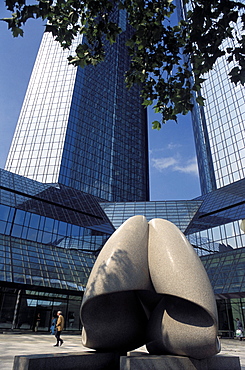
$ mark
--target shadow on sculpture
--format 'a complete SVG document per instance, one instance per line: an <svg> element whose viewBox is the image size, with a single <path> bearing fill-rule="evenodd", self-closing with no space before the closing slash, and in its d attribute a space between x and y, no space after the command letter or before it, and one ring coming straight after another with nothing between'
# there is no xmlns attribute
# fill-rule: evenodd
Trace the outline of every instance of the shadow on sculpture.
<svg viewBox="0 0 245 370"><path fill-rule="evenodd" d="M158 355L165 354L181 355L199 359L203 359L217 354L221 349L217 337L217 314L214 294L205 270L199 258L190 244L178 228L170 222L162 219L153 219L148 223L144 216L134 216L127 220L108 240L98 257L89 278L81 307L81 318L83 326L82 341L84 346L100 351L109 351L126 352L145 345L149 353Z"/></svg>

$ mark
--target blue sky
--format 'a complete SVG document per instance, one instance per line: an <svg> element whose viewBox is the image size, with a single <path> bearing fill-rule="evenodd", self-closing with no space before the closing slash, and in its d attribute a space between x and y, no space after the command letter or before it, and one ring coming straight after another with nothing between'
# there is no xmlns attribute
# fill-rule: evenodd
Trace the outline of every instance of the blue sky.
<svg viewBox="0 0 245 370"><path fill-rule="evenodd" d="M149 152L150 174L150 200L173 200L192 199L200 195L200 190L193 136L191 124L190 116L184 116L179 119L178 124L171 121L164 125L160 131L151 130L151 122L159 118L151 109L148 110L149 128ZM4 21L0 23L0 127L1 131L0 140L0 168L4 168L7 155L30 76L44 28L42 22L38 20L29 20L24 30L24 37L13 38ZM8 15L5 10L3 2L0 2L0 19Z"/></svg>

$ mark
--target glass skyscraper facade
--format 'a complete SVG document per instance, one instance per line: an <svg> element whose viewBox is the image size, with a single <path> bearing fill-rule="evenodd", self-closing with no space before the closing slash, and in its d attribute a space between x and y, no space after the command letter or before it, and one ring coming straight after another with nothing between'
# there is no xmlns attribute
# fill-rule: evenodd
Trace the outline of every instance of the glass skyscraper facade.
<svg viewBox="0 0 245 370"><path fill-rule="evenodd" d="M245 177L245 88L240 83L236 86L232 84L228 76L229 71L225 55L221 60L217 61L212 71L207 75L203 87L202 93L205 98L204 115L202 115L202 126L206 127L215 178L215 184L217 188L222 187L239 180ZM197 146L200 144L197 142Z"/></svg>
<svg viewBox="0 0 245 370"><path fill-rule="evenodd" d="M205 79L201 93L205 100L205 106L201 107L195 104L192 114L192 118L194 134L202 194L203 194L245 178L245 88L239 83L236 85L230 81L228 74L230 70L235 64L235 62L228 64L226 54L215 63L212 70L204 76ZM185 9L182 0L176 0L179 17L185 17ZM224 49L232 45L232 40L224 42L222 46ZM241 35L241 31L238 25L237 33Z"/></svg>
<svg viewBox="0 0 245 370"><path fill-rule="evenodd" d="M123 30L116 43L112 45L106 44L106 56L105 61L97 66L88 66L84 68L69 66L67 59L68 55L73 53L76 46L82 39L76 40L71 51L63 51L58 43L54 41L51 35L44 34L28 87L5 168L10 171L44 183L59 183L88 193L108 201L144 201L149 199L148 160L148 144L146 111L141 104L140 87L136 85L129 90L125 87L124 75L129 65L129 58L125 42L133 30L128 26L125 11L114 10L113 18Z"/></svg>

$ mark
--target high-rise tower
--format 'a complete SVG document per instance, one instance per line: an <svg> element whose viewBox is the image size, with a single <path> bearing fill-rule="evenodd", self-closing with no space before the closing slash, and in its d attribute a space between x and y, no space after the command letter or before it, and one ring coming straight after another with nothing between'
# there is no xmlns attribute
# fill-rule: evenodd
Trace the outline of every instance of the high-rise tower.
<svg viewBox="0 0 245 370"><path fill-rule="evenodd" d="M201 118L203 130L207 133L202 138L206 137L209 142L210 151L215 178L215 184L218 189L222 187L244 178L245 176L245 88L240 83L236 86L229 80L228 73L228 67L226 57L222 57L215 65L212 71L206 76L207 78L203 85L203 91L202 93L205 98L205 105L201 114ZM194 120L192 125L196 126ZM200 144L197 142L197 146Z"/></svg>
<svg viewBox="0 0 245 370"><path fill-rule="evenodd" d="M205 98L205 107L200 107L195 104L192 114L192 118L195 141L202 193L203 194L230 184L245 177L245 88L240 84L236 85L230 81L228 74L230 67L227 61L227 56L222 56L215 64L212 70L205 76L206 80L203 84L202 94ZM184 6L181 0L176 0L177 7L180 17L184 17ZM233 45L228 45L228 40L223 45L224 48ZM239 25L237 31L239 34Z"/></svg>
<svg viewBox="0 0 245 370"><path fill-rule="evenodd" d="M123 31L114 45L106 45L106 60L97 66L88 66L83 69L69 66L67 58L73 51L64 51L56 41L48 34L44 34L35 63L5 167L7 170L44 183L60 183L91 194L109 201L135 201L148 200L148 147L146 110L141 106L140 89L137 85L129 90L125 87L124 74L130 64L125 41L132 31L127 23L125 11L115 11L114 17Z"/></svg>

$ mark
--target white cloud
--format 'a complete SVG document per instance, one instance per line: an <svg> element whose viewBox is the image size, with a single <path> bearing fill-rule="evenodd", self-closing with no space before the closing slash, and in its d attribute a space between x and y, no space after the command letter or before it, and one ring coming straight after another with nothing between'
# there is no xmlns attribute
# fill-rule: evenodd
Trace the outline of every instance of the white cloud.
<svg viewBox="0 0 245 370"><path fill-rule="evenodd" d="M178 143L171 142L159 148L150 148L149 151L150 155L153 155L154 153L165 152L165 153L173 150L176 150L176 148L181 148L182 146L182 145Z"/></svg>
<svg viewBox="0 0 245 370"><path fill-rule="evenodd" d="M198 176L198 169L196 157L194 157L186 161L184 161L186 160L178 155L175 157L171 157L153 158L152 161L152 166L156 169L161 172L167 169L171 170L172 171L178 172L195 175Z"/></svg>
<svg viewBox="0 0 245 370"><path fill-rule="evenodd" d="M193 159L188 160L186 164L183 164L174 166L174 170L180 172L189 174L193 174L198 176L198 167L196 157L192 158Z"/></svg>
<svg viewBox="0 0 245 370"><path fill-rule="evenodd" d="M171 142L167 145L167 149L168 149L172 150L180 147L183 145L176 143Z"/></svg>
<svg viewBox="0 0 245 370"><path fill-rule="evenodd" d="M164 158L152 159L153 165L157 170L161 171L178 163L178 162L175 158L171 157L166 157Z"/></svg>

